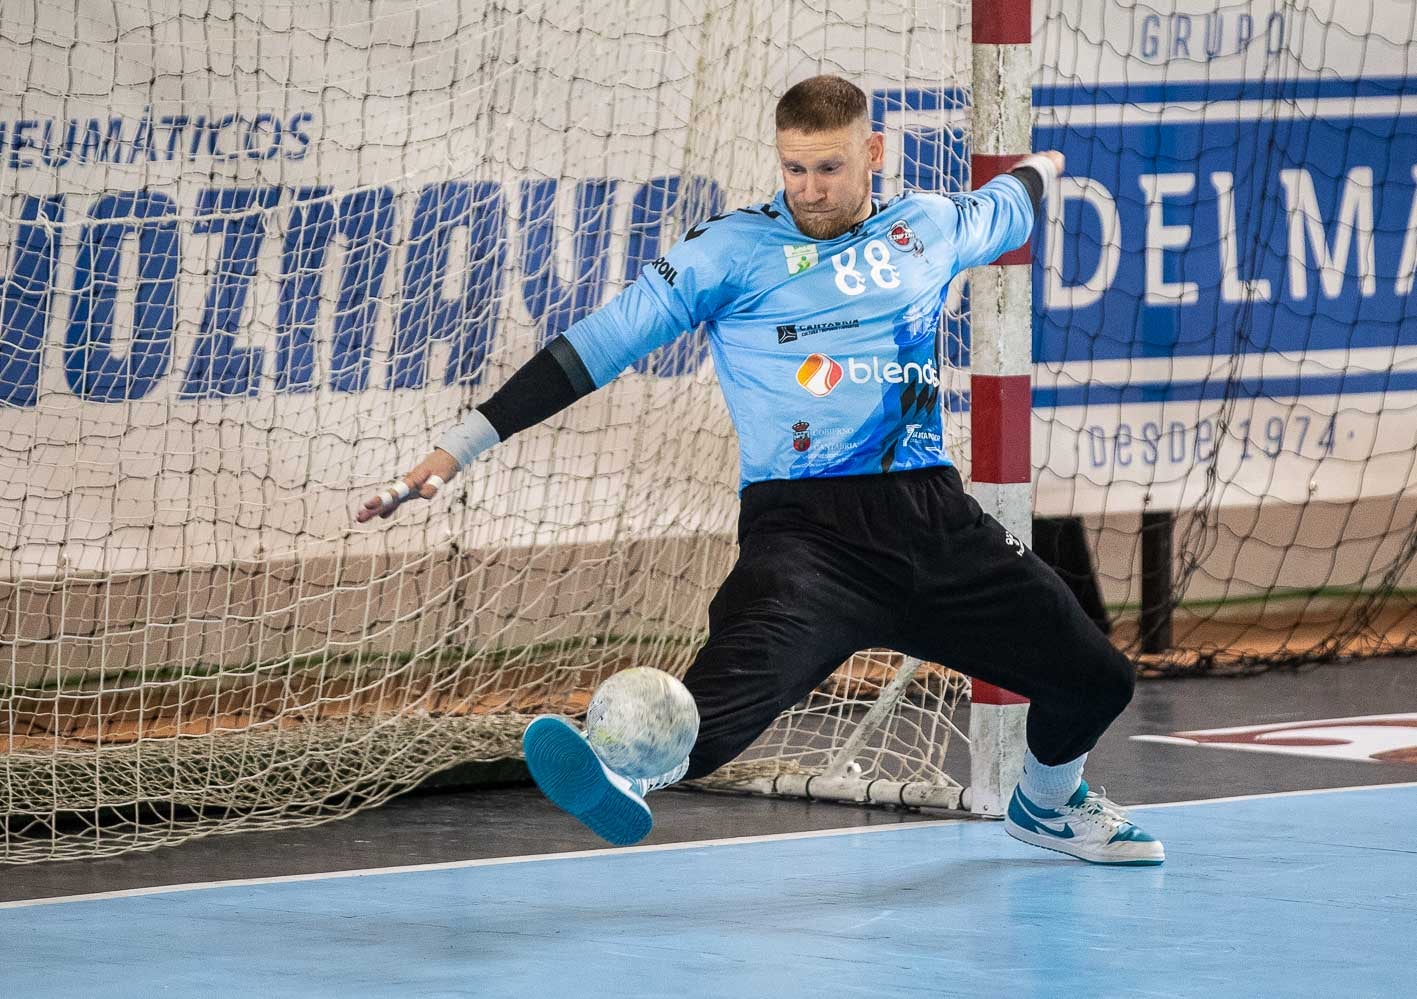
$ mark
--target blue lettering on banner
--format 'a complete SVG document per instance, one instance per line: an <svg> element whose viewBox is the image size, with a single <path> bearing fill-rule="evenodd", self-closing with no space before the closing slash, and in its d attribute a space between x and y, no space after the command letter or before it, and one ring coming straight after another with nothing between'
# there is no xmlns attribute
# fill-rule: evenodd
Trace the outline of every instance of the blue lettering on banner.
<svg viewBox="0 0 1417 999"><path fill-rule="evenodd" d="M33 140L27 135L27 131L37 126L38 122L34 120L20 120L13 123L9 162L11 169L17 169L32 166L32 161L27 157L21 160L21 151L33 147Z"/></svg>
<svg viewBox="0 0 1417 999"><path fill-rule="evenodd" d="M375 329L381 306L382 289L394 247L395 193L390 187L352 191L341 199L338 214L338 234L345 242L345 258L337 294L331 353L330 387L336 391L355 392L368 388Z"/></svg>
<svg viewBox="0 0 1417 999"><path fill-rule="evenodd" d="M1283 453L1317 461L1330 456L1340 435L1352 436L1338 413L1316 418L1299 412L1256 421L1246 418L1227 425L1212 416L1195 421L1151 420L1136 424L1124 420L1107 426L1093 424L1084 428L1081 452L1089 469L1109 475L1136 462L1148 468L1161 468L1160 478L1173 477L1212 460L1221 437L1231 436L1241 462L1275 462Z"/></svg>
<svg viewBox="0 0 1417 999"><path fill-rule="evenodd" d="M44 339L53 295L53 284L58 261L59 227L64 219L63 196L31 197L23 199L13 244L11 270L0 290L0 405L27 407L36 405Z"/></svg>
<svg viewBox="0 0 1417 999"><path fill-rule="evenodd" d="M398 313L388 382L389 388L422 388L426 383L427 354L431 340L451 340L452 352L444 377L445 384L480 382L495 331L506 245L505 197L499 183L485 181L472 183L458 181L426 186L418 199L410 234L401 305ZM449 271L450 238L457 229L467 229L468 255L457 269L462 271L461 292L448 299L442 294Z"/></svg>
<svg viewBox="0 0 1417 999"><path fill-rule="evenodd" d="M331 342L329 388L339 392L356 392L368 388L375 326L380 310L380 299L393 243L395 192L387 187L360 190L343 195L336 206L328 186L296 189L282 255L281 284L277 310L275 387L277 392L306 392L316 388L316 331L329 245L336 236L345 241L345 253L335 304Z"/></svg>
<svg viewBox="0 0 1417 999"><path fill-rule="evenodd" d="M303 159L312 140L309 131L305 126L314 121L315 117L312 112L301 112L292 116L284 134L292 135L299 146L298 150L293 150L286 153L286 158L293 160Z"/></svg>
<svg viewBox="0 0 1417 999"><path fill-rule="evenodd" d="M970 148L963 120L970 107L968 91L954 88L891 88L874 91L871 100L872 129L900 136L898 169L903 190L954 194L968 190ZM945 362L952 367L967 367L970 362L968 331L969 288L966 276L956 278L961 316L944 318L944 334L941 339ZM967 408L967 399L949 392L946 403L953 412ZM873 195L879 198L885 194L881 173L873 174Z"/></svg>
<svg viewBox="0 0 1417 999"><path fill-rule="evenodd" d="M1175 60L1206 62L1220 57L1244 54L1253 43L1264 45L1265 55L1272 58L1283 53L1287 39L1288 25L1285 12L1272 12L1265 20L1258 35L1252 14L1229 11L1214 11L1206 14L1177 13L1169 14L1149 13L1136 20L1137 36L1131 50L1149 63L1164 63Z"/></svg>
<svg viewBox="0 0 1417 999"><path fill-rule="evenodd" d="M310 126L317 120L313 112L301 111L290 115L266 110L250 116L235 112L190 115L155 114L149 106L140 115L81 118L29 118L0 121L0 166L16 171L102 163L127 165L162 160L210 158L223 160L246 159L283 159L297 161L304 158L312 141Z"/></svg>
<svg viewBox="0 0 1417 999"><path fill-rule="evenodd" d="M306 392L316 387L316 330L330 242L337 236L345 242L345 252L335 304L331 342L329 388L345 393L368 389L374 333L394 237L394 191L388 187L365 189L345 194L335 206L330 187L297 188L282 255L281 284L277 310L275 387L277 392Z"/></svg>
<svg viewBox="0 0 1417 999"><path fill-rule="evenodd" d="M1035 103L1121 109L1035 129L1034 148L1061 148L1070 171L1053 196L1062 217L1061 246L1050 248L1042 219L1034 236L1035 362L1050 365L1417 345L1417 312L1407 306L1417 282L1417 121L1389 106L1411 87L1404 78L1209 82L1036 88ZM244 397L260 391L309 392L318 387L327 350L327 387L338 392L422 388L440 374L444 384L479 382L502 317L510 197L520 210L518 290L544 342L602 303L611 284L610 218L621 180L588 177L569 190L570 233L556 227L557 181L455 181L427 185L407 198L411 213L397 217L402 196L387 186L342 193L325 186L212 188L199 193L190 234L220 237L194 349L182 372L181 398ZM171 368L183 212L160 192L105 193L93 204L78 241L64 350L64 373L75 394L93 402L143 398ZM257 112L0 121L0 167L19 170L200 155L296 158L311 146L312 115ZM0 299L0 405L33 406L38 399L47 317L54 313L60 225L79 210L58 196L21 198ZM1344 394L1417 389L1417 373L1390 371L1240 376L1186 382L1158 365L1124 383L1091 378L1036 388L1036 407ZM900 176L906 189L959 190L969 149L950 117L965 98L955 91L895 88L872 95L875 124L900 136ZM613 282L633 280L667 249L667 232L725 209L723 190L709 178L657 177L632 188L624 267ZM270 214L286 201L276 315L269 371L261 348L238 346ZM1158 57L1183 42L1192 57L1267 38L1265 21L1248 26L1242 14L1209 24L1197 14L1188 34L1171 25L1157 36ZM1138 421L1110 439L1108 461L1121 467L1163 460L1172 449L1169 429ZM707 352L699 330L634 365L642 373L674 378L698 370ZM115 314L122 254L135 252L139 278L129 347L114 347ZM392 286L393 345L386 370L374 374L374 334ZM1208 112L1132 121L1123 109L1135 103L1197 104ZM1321 118L1246 111L1322 98L1344 111ZM968 324L959 324L944 340L953 363L968 363ZM390 275L401 224L407 234L402 276ZM447 368L428 371L432 343L446 344ZM556 267L556 240L568 239L568 267ZM1194 438L1181 450L1194 462Z"/></svg>
<svg viewBox="0 0 1417 999"><path fill-rule="evenodd" d="M220 234L222 238L215 272L211 278L195 350L189 363L180 397L185 398L222 397L254 395L259 391L264 352L261 347L237 348L235 344L266 231L266 214L279 200L280 189L275 187L203 190L199 195L194 234Z"/></svg>
<svg viewBox="0 0 1417 999"><path fill-rule="evenodd" d="M315 333L328 248L336 227L336 209L329 187L304 187L296 190L282 253L280 287L277 309L275 386L277 392L304 392L314 390L316 376Z"/></svg>
<svg viewBox="0 0 1417 999"><path fill-rule="evenodd" d="M1417 160L1417 117L1388 117L1376 128L1355 101L1353 115L1336 118L1205 119L1164 124L1038 127L1034 146L1059 149L1092 175L1071 180L1088 185L1089 197L1064 196L1060 271L1051 277L1044 269L1045 253L1035 253L1035 359L1041 363L1417 345L1417 317L1408 306L1417 260L1417 236L1409 222L1417 195L1412 172ZM1045 406L1109 401L1095 384L1045 397ZM1227 99L1278 97L1276 86L1256 85ZM1097 149L1118 150L1115 156L1099 162ZM1104 227L1118 239L1103 240Z"/></svg>
<svg viewBox="0 0 1417 999"><path fill-rule="evenodd" d="M338 194L326 186L209 188L198 192L190 235L220 237L191 356L186 359L177 397L185 399L247 397L258 393L268 376L277 393L308 392L317 388L322 317L333 243L343 246L329 334L329 388L342 393L371 389L374 339L395 254L398 195L390 186ZM102 194L79 241L64 367L74 393L91 402L115 402L145 397L171 367L180 263L180 213L166 193L143 191ZM416 193L385 386L413 390L427 385L429 345L442 340L449 348L443 383L479 383L499 325L507 236L506 195L500 183L485 181L429 184ZM0 306L0 405L25 407L37 404L46 326L54 310L54 284L66 196L23 199ZM609 216L617 181L603 177L578 184L571 282L548 276L554 254L550 209L556 191L536 181L520 186L532 235L523 241L525 263L520 293L548 339L601 303L608 278ZM636 188L631 200L625 279L632 280L663 248L666 223L671 216L685 229L687 212L710 214L723 210L723 191L711 180L691 177L682 199L679 178L660 177ZM272 368L262 347L238 347L272 212L284 196L289 204L280 256ZM693 373L707 359L707 339L697 330L640 361L636 369L663 378ZM133 344L126 354L114 346L115 329L126 332L131 324L119 319L121 262L135 234L139 280L131 327ZM191 134L205 144L211 129L196 115ZM457 232L465 232L464 257L450 259ZM455 294L445 288L454 274L460 283Z"/></svg>
<svg viewBox="0 0 1417 999"><path fill-rule="evenodd" d="M899 172L904 190L952 193L966 190L970 151L963 119L969 108L969 92L956 88L891 88L874 91L871 101L872 130L898 133L901 141ZM873 174L873 194L879 198L884 192L882 175Z"/></svg>
<svg viewBox="0 0 1417 999"><path fill-rule="evenodd" d="M162 192L109 192L98 199L82 232L75 267L74 289L64 355L64 372L71 389L78 397L100 403L144 398L165 374L170 364L176 307L179 244L175 204ZM138 278L131 327L131 342L122 357L114 349L114 332L122 255L130 235L136 235Z"/></svg>
<svg viewBox="0 0 1417 999"><path fill-rule="evenodd" d="M582 181L576 185L573 248L574 269L570 285L557 278L554 258L555 240L555 204L558 182L554 180L523 181L521 188L523 298L541 333L539 342L543 345L600 305L607 273L612 200L616 182L602 179Z"/></svg>

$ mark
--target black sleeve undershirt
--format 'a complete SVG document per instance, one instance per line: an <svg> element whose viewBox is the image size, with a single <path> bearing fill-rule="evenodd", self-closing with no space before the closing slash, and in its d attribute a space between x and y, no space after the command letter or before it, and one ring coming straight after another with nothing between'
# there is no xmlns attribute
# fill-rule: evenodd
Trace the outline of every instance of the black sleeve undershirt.
<svg viewBox="0 0 1417 999"><path fill-rule="evenodd" d="M1045 193L1044 180L1040 173L1032 167L1019 167L1008 172L1022 183L1023 183L1028 192L1036 216L1041 204Z"/></svg>
<svg viewBox="0 0 1417 999"><path fill-rule="evenodd" d="M564 336L558 336L509 378L507 382L490 397L476 407L493 427L503 442L516 433L535 425L567 407L596 388L580 356Z"/></svg>

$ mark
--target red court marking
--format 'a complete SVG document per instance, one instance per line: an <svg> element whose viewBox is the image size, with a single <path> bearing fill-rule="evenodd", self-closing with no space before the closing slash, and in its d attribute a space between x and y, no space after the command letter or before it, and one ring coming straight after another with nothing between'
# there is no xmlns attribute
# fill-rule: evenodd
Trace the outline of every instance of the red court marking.
<svg viewBox="0 0 1417 999"><path fill-rule="evenodd" d="M1417 763L1417 712L1269 724L1218 729L1178 732L1163 736L1133 736L1138 740L1249 751L1376 762Z"/></svg>

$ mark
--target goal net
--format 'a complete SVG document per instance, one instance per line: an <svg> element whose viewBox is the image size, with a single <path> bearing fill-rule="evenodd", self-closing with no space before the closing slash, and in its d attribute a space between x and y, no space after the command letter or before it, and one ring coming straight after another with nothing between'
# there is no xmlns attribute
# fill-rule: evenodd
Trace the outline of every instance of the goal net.
<svg viewBox="0 0 1417 999"><path fill-rule="evenodd" d="M1412 295L1417 256L1416 7L1397 0L1269 0L1265 2L1054 0L1035 4L1035 145L1063 150L1069 160L1035 270L1034 451L1037 514L1080 518L1115 625L1113 637L1153 673L1240 672L1356 655L1417 650L1413 556L1417 551L1415 358L1417 314ZM1171 632L1169 648L1147 656L1142 609L1148 582ZM1171 554L1148 567L1143 556L1151 532Z"/></svg>
<svg viewBox="0 0 1417 999"><path fill-rule="evenodd" d="M733 560L737 452L701 335L687 335L572 409L484 456L435 501L356 529L350 515L359 500L426 452L433 438L556 334L615 293L697 218L764 199L777 187L770 112L787 85L815 71L841 72L867 87L891 157L880 191L964 186L969 22L963 3L721 3L705 5L339 1L307 7L249 0L215 4L74 2L6 8L0 19L0 168L3 293L0 334L0 649L0 861L117 853L209 833L316 823L380 801L457 762L516 757L523 724L537 712L581 713L598 680L631 663L682 672L704 633L707 601ZM851 758L872 775L957 787L944 762L964 679L926 663ZM744 758L749 774L824 768L901 664L879 652L856 658Z"/></svg>

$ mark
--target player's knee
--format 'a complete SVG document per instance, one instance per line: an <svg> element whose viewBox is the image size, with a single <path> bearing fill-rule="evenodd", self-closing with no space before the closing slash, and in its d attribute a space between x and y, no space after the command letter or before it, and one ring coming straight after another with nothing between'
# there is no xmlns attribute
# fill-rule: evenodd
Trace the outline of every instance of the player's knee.
<svg viewBox="0 0 1417 999"><path fill-rule="evenodd" d="M1131 662L1125 655L1109 646L1107 655L1098 672L1096 690L1101 708L1113 717L1120 715L1130 702L1134 694L1136 680L1134 667Z"/></svg>

